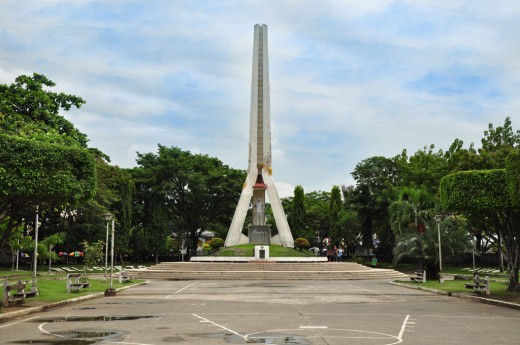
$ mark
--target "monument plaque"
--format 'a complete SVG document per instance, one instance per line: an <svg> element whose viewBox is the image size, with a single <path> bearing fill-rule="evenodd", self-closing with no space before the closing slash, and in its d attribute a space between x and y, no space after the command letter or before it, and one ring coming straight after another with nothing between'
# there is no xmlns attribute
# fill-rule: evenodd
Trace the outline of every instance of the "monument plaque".
<svg viewBox="0 0 520 345"><path fill-rule="evenodd" d="M249 239L249 243L254 244L270 244L271 235L271 231L268 225L253 225L249 227L248 235Z"/></svg>

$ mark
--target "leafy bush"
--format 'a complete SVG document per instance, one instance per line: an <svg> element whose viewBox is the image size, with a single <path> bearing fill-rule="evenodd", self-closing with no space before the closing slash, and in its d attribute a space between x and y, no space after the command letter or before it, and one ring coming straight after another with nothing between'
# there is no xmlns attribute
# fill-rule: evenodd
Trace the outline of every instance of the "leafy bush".
<svg viewBox="0 0 520 345"><path fill-rule="evenodd" d="M365 258L361 256L357 256L353 258L356 263L361 264L366 264L366 258Z"/></svg>
<svg viewBox="0 0 520 345"><path fill-rule="evenodd" d="M102 240L91 243L84 241L82 244L84 248L84 261L85 267L92 267L97 265L103 262L104 257L104 253L103 248L104 244Z"/></svg>
<svg viewBox="0 0 520 345"><path fill-rule="evenodd" d="M511 205L511 200L509 195L505 169L498 169L494 170L465 171L453 173L442 177L440 187L442 208L448 211L457 211L491 209L495 210L510 207Z"/></svg>
<svg viewBox="0 0 520 345"><path fill-rule="evenodd" d="M506 171L508 186L508 190L512 201L514 206L516 207L520 206L520 151L512 151L509 156L506 163Z"/></svg>
<svg viewBox="0 0 520 345"><path fill-rule="evenodd" d="M299 250L306 250L310 248L310 244L308 240L305 238L299 237L301 238L297 238L294 242L295 248Z"/></svg>
<svg viewBox="0 0 520 345"><path fill-rule="evenodd" d="M221 238L213 238L210 243L211 248L214 250L216 250L224 246L224 240Z"/></svg>

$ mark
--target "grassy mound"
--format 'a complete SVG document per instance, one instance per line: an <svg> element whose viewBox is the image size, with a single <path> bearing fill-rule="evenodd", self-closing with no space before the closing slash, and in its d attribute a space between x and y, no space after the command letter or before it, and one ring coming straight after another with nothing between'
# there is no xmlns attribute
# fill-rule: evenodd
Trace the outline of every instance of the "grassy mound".
<svg viewBox="0 0 520 345"><path fill-rule="evenodd" d="M242 244L244 245L231 246L233 247L222 248L216 252L210 254L210 256L237 257L254 257L254 248L257 244ZM277 245L269 245L269 257L314 257L313 253L308 251L302 251Z"/></svg>

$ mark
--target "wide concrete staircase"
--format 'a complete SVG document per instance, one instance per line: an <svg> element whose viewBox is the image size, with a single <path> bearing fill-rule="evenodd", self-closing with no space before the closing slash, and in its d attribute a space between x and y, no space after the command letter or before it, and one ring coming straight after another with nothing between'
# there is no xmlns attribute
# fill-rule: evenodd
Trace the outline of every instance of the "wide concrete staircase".
<svg viewBox="0 0 520 345"><path fill-rule="evenodd" d="M171 262L164 262L143 270L130 270L129 274L138 279L183 280L328 280L352 280L375 279L409 279L409 275L390 269L371 268L355 263L348 262L344 263L271 263L259 262L241 263Z"/></svg>

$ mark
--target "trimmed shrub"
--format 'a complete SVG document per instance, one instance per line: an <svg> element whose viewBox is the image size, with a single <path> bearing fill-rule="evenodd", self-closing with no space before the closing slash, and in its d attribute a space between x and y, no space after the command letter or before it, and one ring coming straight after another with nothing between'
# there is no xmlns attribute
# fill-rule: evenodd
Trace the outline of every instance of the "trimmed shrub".
<svg viewBox="0 0 520 345"><path fill-rule="evenodd" d="M511 200L509 195L505 169L490 170L466 171L449 174L442 178L440 188L442 209L449 211L455 211L478 210L488 209L493 210L510 207L511 205Z"/></svg>
<svg viewBox="0 0 520 345"><path fill-rule="evenodd" d="M310 244L308 240L305 238L299 237L301 238L297 238L294 242L295 248L299 250L306 250L310 248Z"/></svg>
<svg viewBox="0 0 520 345"><path fill-rule="evenodd" d="M216 250L224 246L224 240L221 238L213 238L210 243L211 248L214 250Z"/></svg>
<svg viewBox="0 0 520 345"><path fill-rule="evenodd" d="M520 151L513 151L509 156L506 162L506 170L508 186L508 190L512 201L515 207L520 207Z"/></svg>

